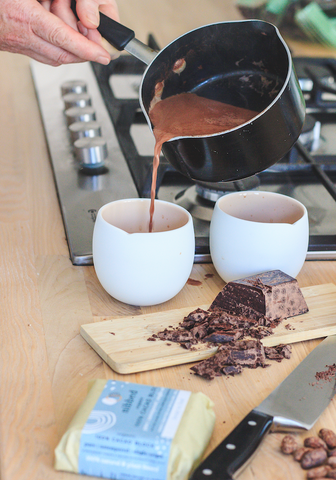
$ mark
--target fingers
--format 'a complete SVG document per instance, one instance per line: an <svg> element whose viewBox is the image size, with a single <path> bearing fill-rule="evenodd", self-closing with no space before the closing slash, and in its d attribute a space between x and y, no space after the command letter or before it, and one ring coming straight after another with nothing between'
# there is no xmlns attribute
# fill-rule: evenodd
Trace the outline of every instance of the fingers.
<svg viewBox="0 0 336 480"><path fill-rule="evenodd" d="M27 42L23 41L20 42L11 40L11 41L4 44L2 36L0 34L0 50L5 50L13 53L17 53L28 56L38 61L49 65L56 66L66 63L78 63L84 60L67 52L61 48L56 47L41 39L32 35Z"/></svg>
<svg viewBox="0 0 336 480"><path fill-rule="evenodd" d="M46 10L50 11L51 4L51 0L39 0L41 4Z"/></svg>
<svg viewBox="0 0 336 480"><path fill-rule="evenodd" d="M55 60L61 63L69 63L75 59L78 61L93 61L107 65L110 61L110 56L103 47L99 44L89 40L77 31L77 24L75 24L76 30L67 24L55 15L42 9L37 14L31 17L30 28L34 34L48 44L59 49L56 51L48 47L49 52L52 50L59 54ZM39 46L46 51L46 44Z"/></svg>
<svg viewBox="0 0 336 480"><path fill-rule="evenodd" d="M50 12L55 15L68 25L77 30L77 20L70 7L70 0L53 0L50 4ZM43 0L42 4L46 3L46 0Z"/></svg>
<svg viewBox="0 0 336 480"><path fill-rule="evenodd" d="M81 34L78 29L78 22L70 8L70 0L0 0L1 5L0 26L0 50L24 54L44 63L52 65L58 65L66 63L74 63L86 61L93 61L106 65L111 61L110 48L108 52L98 31L94 28L84 25ZM114 0L105 0L104 7L113 15L118 15ZM98 11L101 0L77 0L81 7L85 6L86 1ZM114 51L111 51L113 58L117 56ZM6 22L1 18L7 18Z"/></svg>
<svg viewBox="0 0 336 480"><path fill-rule="evenodd" d="M89 29L97 28L99 24L99 11L119 22L119 15L117 5L115 0L77 0L77 13L80 20L85 27Z"/></svg>
<svg viewBox="0 0 336 480"><path fill-rule="evenodd" d="M78 29L82 35L83 35L89 40L99 44L108 52L111 58L111 60L118 58L121 52L114 48L108 41L104 39L96 29L87 29L87 28L83 26L81 22L78 22L77 25Z"/></svg>
<svg viewBox="0 0 336 480"><path fill-rule="evenodd" d="M68 53L59 49L52 49L49 45L46 49L42 49L34 50L29 49L18 52L42 63L52 66L58 66L69 63L79 63L83 62L83 60Z"/></svg>
<svg viewBox="0 0 336 480"><path fill-rule="evenodd" d="M78 23L70 8L70 0L54 0L51 4L51 12L60 18L70 26L78 31L89 40L103 47L109 55L111 59L116 59L120 54L120 52L111 46L108 42L104 40L96 29L99 23L99 8L104 13L112 18L119 20L118 8L116 2L113 0L77 0L77 6L76 8L78 17L82 20L84 19L85 24L81 20ZM91 22L87 20L91 18Z"/></svg>

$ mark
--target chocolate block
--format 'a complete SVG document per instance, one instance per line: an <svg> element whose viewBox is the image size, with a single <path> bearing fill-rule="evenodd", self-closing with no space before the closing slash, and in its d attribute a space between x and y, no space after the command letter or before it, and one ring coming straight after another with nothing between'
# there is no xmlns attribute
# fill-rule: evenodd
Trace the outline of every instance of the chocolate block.
<svg viewBox="0 0 336 480"><path fill-rule="evenodd" d="M277 320L302 314L308 312L308 307L296 279L279 270L275 270L229 282L217 296L211 305L209 311L220 309L238 315L242 315L251 319L258 320L264 316L270 320Z"/></svg>

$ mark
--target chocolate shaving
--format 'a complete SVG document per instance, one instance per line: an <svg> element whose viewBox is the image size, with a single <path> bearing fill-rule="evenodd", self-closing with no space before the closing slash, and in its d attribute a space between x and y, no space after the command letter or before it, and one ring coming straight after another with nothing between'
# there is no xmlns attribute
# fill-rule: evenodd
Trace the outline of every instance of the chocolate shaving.
<svg viewBox="0 0 336 480"><path fill-rule="evenodd" d="M320 372L316 372L315 377L317 381L321 381L321 380L330 382L331 381L335 379L336 371L336 364L332 364L334 365L326 365L327 370Z"/></svg>
<svg viewBox="0 0 336 480"><path fill-rule="evenodd" d="M288 345L279 345L275 347L263 347L260 339L272 334L274 328L265 326L273 323L275 327L279 322L269 322L267 318L257 320L254 318L250 319L244 316L223 311L218 308L211 310L205 310L198 308L187 315L177 327L171 327L159 332L148 339L149 340L153 337L178 343L187 350L193 350L198 343L207 343L211 346L217 346L218 350L215 355L194 365L191 370L196 374L210 380L223 374L233 376L242 372L244 368L267 367L266 359L280 362L285 358L290 358L292 348Z"/></svg>

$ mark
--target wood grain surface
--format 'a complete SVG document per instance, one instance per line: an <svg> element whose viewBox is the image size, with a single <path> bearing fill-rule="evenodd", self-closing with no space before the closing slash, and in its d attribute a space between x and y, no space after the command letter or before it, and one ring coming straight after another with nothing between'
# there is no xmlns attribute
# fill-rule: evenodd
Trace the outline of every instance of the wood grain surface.
<svg viewBox="0 0 336 480"><path fill-rule="evenodd" d="M187 285L173 300L157 307L139 308L121 304L107 295L98 283L93 267L74 267L70 261L39 111L29 67L29 60L19 55L0 52L1 71L0 80L1 107L0 112L0 323L0 476L1 480L71 480L89 477L57 472L53 469L54 449L70 420L85 397L88 381L95 378L124 378L111 370L80 335L80 325L93 323L94 317L119 318L208 304L224 285L211 264L195 265L191 277L201 283L197 286ZM316 340L294 344L292 358L267 369L246 370L236 378L218 378L210 382L190 374L189 364L132 374L127 379L139 383L205 392L215 403L216 425L207 453L211 451L249 411L263 400L320 341ZM122 22L135 30L139 39L145 39L152 32L162 47L187 30L213 21L238 19L241 15L230 0L169 1L159 0L121 0L119 4ZM282 434L271 434L265 441L251 463L240 476L240 480L301 480L306 476L297 463L278 452ZM298 277L299 285L303 287L336 282L336 263L332 261L321 262L306 262ZM325 49L318 45L289 41L294 55L335 56L335 51ZM299 436L300 441L323 426L336 429L336 402L334 398L311 432Z"/></svg>

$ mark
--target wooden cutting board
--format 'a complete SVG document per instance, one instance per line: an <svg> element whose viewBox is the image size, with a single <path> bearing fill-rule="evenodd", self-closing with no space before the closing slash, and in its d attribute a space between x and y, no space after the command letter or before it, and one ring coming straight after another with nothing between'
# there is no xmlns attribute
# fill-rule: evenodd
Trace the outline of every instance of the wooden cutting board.
<svg viewBox="0 0 336 480"><path fill-rule="evenodd" d="M216 352L216 347L209 348L206 344L197 345L194 351L184 349L178 344L159 340L155 341L147 341L149 337L169 326L177 326L187 314L197 307L207 309L210 305L196 305L198 306L123 318L113 319L106 317L96 317L97 322L81 326L81 335L89 344L114 371L121 374L127 374L198 361L207 358ZM281 344L287 344L324 337L336 333L336 284L325 284L312 287L301 288L309 308L309 312L299 316L288 318L274 329L274 334L261 340L264 346L273 346Z"/></svg>

